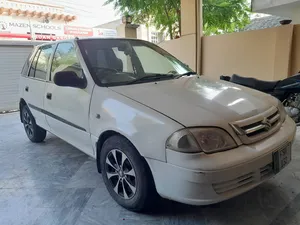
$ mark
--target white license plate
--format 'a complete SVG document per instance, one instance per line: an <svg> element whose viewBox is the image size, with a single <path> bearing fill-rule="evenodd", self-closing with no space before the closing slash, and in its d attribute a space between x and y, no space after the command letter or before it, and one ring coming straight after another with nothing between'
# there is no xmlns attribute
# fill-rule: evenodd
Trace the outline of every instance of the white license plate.
<svg viewBox="0 0 300 225"><path fill-rule="evenodd" d="M291 144L288 144L286 147L273 153L273 168L275 173L278 173L280 171L290 163L291 159Z"/></svg>

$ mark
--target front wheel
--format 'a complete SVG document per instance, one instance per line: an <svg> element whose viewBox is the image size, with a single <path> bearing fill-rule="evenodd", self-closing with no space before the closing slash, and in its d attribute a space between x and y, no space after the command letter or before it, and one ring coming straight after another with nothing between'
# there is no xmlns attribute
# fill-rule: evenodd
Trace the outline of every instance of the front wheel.
<svg viewBox="0 0 300 225"><path fill-rule="evenodd" d="M110 194L117 203L127 209L133 211L142 211L149 210L157 198L157 194L154 185L152 175L145 160L139 154L132 144L124 137L116 135L109 138L104 142L101 152L100 161L103 180Z"/></svg>
<svg viewBox="0 0 300 225"><path fill-rule="evenodd" d="M29 109L27 105L26 105L21 108L22 123L23 121L24 128L28 138L33 142L36 143L43 142L46 137L46 130L45 130L37 125L34 118Z"/></svg>

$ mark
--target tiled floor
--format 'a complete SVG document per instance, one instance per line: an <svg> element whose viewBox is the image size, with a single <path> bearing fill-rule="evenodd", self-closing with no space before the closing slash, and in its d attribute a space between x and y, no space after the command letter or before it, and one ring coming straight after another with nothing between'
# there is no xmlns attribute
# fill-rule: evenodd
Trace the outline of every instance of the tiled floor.
<svg viewBox="0 0 300 225"><path fill-rule="evenodd" d="M179 224L188 225L194 224L219 225L229 224L234 225L295 225L300 223L300 131L294 147L292 163L283 171L274 178L255 189L247 193L228 201L210 206L200 207L189 206L165 200L162 200L157 213L150 215L132 213L118 206L111 198L105 188L101 177L97 172L94 160L55 136L49 134L45 142L41 144L33 144L27 139L17 113L0 115L0 225L94 225L98 224L105 225L137 225L175 225Z"/></svg>

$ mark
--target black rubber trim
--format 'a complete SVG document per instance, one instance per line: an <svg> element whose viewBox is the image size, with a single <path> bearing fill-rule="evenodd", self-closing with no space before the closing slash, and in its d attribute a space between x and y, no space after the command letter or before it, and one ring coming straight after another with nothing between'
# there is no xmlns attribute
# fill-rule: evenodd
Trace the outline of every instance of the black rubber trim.
<svg viewBox="0 0 300 225"><path fill-rule="evenodd" d="M64 119L45 110L35 106L31 104L28 104L29 107L51 117L55 119L68 125L83 131L85 131L87 130L83 128Z"/></svg>

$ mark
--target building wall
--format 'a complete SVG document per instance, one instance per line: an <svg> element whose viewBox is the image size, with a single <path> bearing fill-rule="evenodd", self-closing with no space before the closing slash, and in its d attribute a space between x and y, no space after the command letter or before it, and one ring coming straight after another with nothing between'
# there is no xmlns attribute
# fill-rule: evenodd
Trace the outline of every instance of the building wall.
<svg viewBox="0 0 300 225"><path fill-rule="evenodd" d="M261 79L270 80L280 79L289 75L289 63L291 47L292 43L293 25L285 26L255 31L242 32L224 35L203 37L202 72L204 74L217 77L224 74L230 75L234 73L242 75Z"/></svg>
<svg viewBox="0 0 300 225"><path fill-rule="evenodd" d="M297 0L252 0L252 8L254 12L261 10L278 6L295 2L299 1Z"/></svg>
<svg viewBox="0 0 300 225"><path fill-rule="evenodd" d="M118 26L122 23L120 18L119 20L115 20L107 23L96 26L95 28L101 28L112 29L116 30Z"/></svg>
<svg viewBox="0 0 300 225"><path fill-rule="evenodd" d="M188 35L181 37L181 38L163 42L159 44L159 46L167 51L186 64L191 68L196 71L196 63L195 59L196 49L196 44L195 35Z"/></svg>
<svg viewBox="0 0 300 225"><path fill-rule="evenodd" d="M299 71L300 69L300 25L288 25L279 27L253 31L242 32L230 34L214 36L207 36L202 38L202 52L201 73L205 75L217 77L221 75L227 75L238 74L242 76L251 77L266 80L276 80L283 79ZM196 50L195 45L195 40L184 36L179 39L165 42L159 45L182 61L188 64L191 68L195 69L195 63L192 56Z"/></svg>
<svg viewBox="0 0 300 225"><path fill-rule="evenodd" d="M252 11L255 12L263 13L268 14L275 15L292 19L294 24L300 23L300 0L252 0Z"/></svg>
<svg viewBox="0 0 300 225"><path fill-rule="evenodd" d="M292 45L291 61L290 74L292 75L298 73L300 70L300 25L298 25L294 26L293 44Z"/></svg>
<svg viewBox="0 0 300 225"><path fill-rule="evenodd" d="M137 34L137 39L139 39L149 41L155 43L157 43L156 44L168 39L166 33L161 33L153 26L146 26L145 24L141 24L136 30ZM101 28L112 29L117 30L117 27L121 25L122 23L121 19L119 19L111 22L96 26L95 28ZM121 34L118 36L124 36L124 35L121 31Z"/></svg>

